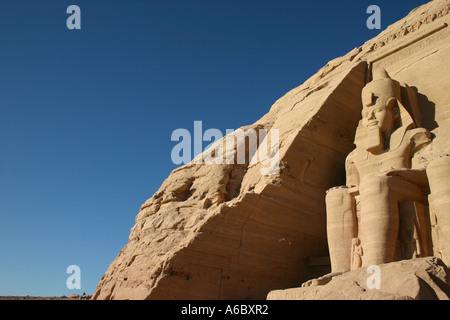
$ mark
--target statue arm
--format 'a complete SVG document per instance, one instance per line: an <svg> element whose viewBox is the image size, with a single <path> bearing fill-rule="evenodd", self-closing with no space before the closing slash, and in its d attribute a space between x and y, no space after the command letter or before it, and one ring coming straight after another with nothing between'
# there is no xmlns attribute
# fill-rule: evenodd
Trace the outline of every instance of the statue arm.
<svg viewBox="0 0 450 320"><path fill-rule="evenodd" d="M352 158L353 153L351 153L348 157L346 161L346 170L347 186L351 187L352 186L358 186L360 183L359 174L354 162L353 157Z"/></svg>

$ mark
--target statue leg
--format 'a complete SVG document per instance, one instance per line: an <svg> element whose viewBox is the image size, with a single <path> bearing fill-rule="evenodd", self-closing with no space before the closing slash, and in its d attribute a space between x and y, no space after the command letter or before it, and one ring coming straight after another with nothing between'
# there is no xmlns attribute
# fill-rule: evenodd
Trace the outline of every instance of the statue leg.
<svg viewBox="0 0 450 320"><path fill-rule="evenodd" d="M396 197L392 196L390 189L391 177L385 176L370 178L360 185L361 213L360 230L359 235L363 252L362 261L363 267L374 265L378 265L395 261L399 224L399 219L398 206Z"/></svg>
<svg viewBox="0 0 450 320"><path fill-rule="evenodd" d="M434 229L433 236L434 247L437 244L435 255L439 256L448 266L450 263L450 244L448 239L450 239L450 175L450 156L434 159L427 167L427 175L431 193L429 197L432 224Z"/></svg>
<svg viewBox="0 0 450 320"><path fill-rule="evenodd" d="M347 186L328 190L326 198L327 222L327 233L331 264L332 269L332 273L346 272L351 270L351 257L352 239L357 236L357 225L355 209L355 201L352 195L349 194Z"/></svg>

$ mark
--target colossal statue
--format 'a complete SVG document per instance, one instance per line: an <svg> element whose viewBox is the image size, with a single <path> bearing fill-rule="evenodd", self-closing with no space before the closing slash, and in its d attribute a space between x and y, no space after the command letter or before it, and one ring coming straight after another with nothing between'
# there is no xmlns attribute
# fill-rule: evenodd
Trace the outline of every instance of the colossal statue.
<svg viewBox="0 0 450 320"><path fill-rule="evenodd" d="M418 127L419 119L415 119L402 102L402 88L399 82L392 79L384 69L374 70L373 80L366 85L362 92L362 119L357 129L355 139L356 149L346 158L346 172L347 182L346 186L333 188L328 191L326 197L327 223L327 233L332 269L332 273L342 273L361 267L376 265L402 260L433 255L433 249L428 201L429 187L426 170L412 168L411 161L416 152L431 143L431 133L424 128ZM449 167L440 170L446 170L448 179ZM436 206L444 206L440 201ZM449 232L448 227L443 232Z"/></svg>

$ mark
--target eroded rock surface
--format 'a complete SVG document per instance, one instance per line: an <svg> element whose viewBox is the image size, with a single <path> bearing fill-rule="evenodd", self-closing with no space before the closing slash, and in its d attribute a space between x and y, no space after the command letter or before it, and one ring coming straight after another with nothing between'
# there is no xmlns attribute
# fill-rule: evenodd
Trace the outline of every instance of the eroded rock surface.
<svg viewBox="0 0 450 320"><path fill-rule="evenodd" d="M405 260L397 262L381 265L379 271L380 278L378 286L372 278L376 273L368 273L366 268L361 268L356 270L332 277L331 281L324 285L313 285L306 287L273 291L266 297L270 300L450 300L450 271L442 261L436 258L420 258L422 259Z"/></svg>
<svg viewBox="0 0 450 320"><path fill-rule="evenodd" d="M354 139L361 116L361 93L375 68L384 68L390 76L415 91L417 96L421 121L420 125L431 133L433 141L417 153L413 160L415 168L425 168L430 161L450 152L450 92L447 88L450 81L449 18L450 0L432 2L414 10L404 19L394 24L378 36L344 56L330 62L302 85L292 90L275 102L268 113L255 123L242 129L264 129L270 134L272 129L279 130L279 170L273 175L261 175L264 164L251 162L248 145L245 164L223 164L219 165L190 163L173 171L157 192L143 204L130 233L129 242L119 253L99 282L93 299L264 299L271 290L295 287L308 280L328 273L323 263L329 255L326 230L326 211L325 196L327 189L346 184L345 159L354 149ZM445 239L445 229L440 243L448 243L450 239ZM321 261L319 266L313 261Z"/></svg>

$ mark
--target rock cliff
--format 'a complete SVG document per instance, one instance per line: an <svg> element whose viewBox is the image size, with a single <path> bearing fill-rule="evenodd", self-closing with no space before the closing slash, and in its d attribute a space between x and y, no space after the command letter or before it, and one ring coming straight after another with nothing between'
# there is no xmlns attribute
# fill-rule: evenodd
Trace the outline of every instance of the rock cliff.
<svg viewBox="0 0 450 320"><path fill-rule="evenodd" d="M275 128L279 133L279 167L274 175L261 175L264 164L251 162L252 146L245 147L246 161L242 164L223 164L191 163L174 170L152 197L143 204L130 233L128 244L123 248L100 280L93 299L264 299L271 290L299 287L303 282L330 272L329 254L327 240L325 195L329 188L345 184L345 159L355 147L354 140L361 114L361 90L370 79L372 70L379 67L385 68L393 78L417 93L421 126L433 134L433 142L412 159L415 168L425 168L432 159L450 153L450 92L448 88L450 77L447 67L450 63L450 1L435 0L414 10L405 18L389 27L377 37L356 48L344 56L331 61L302 85L290 91L273 105L268 113L255 123L242 129L264 129L270 134ZM449 243L450 238L441 237L440 241ZM203 155L206 159L211 154L208 149ZM436 255L446 261L439 251ZM232 153L240 146L235 145Z"/></svg>

